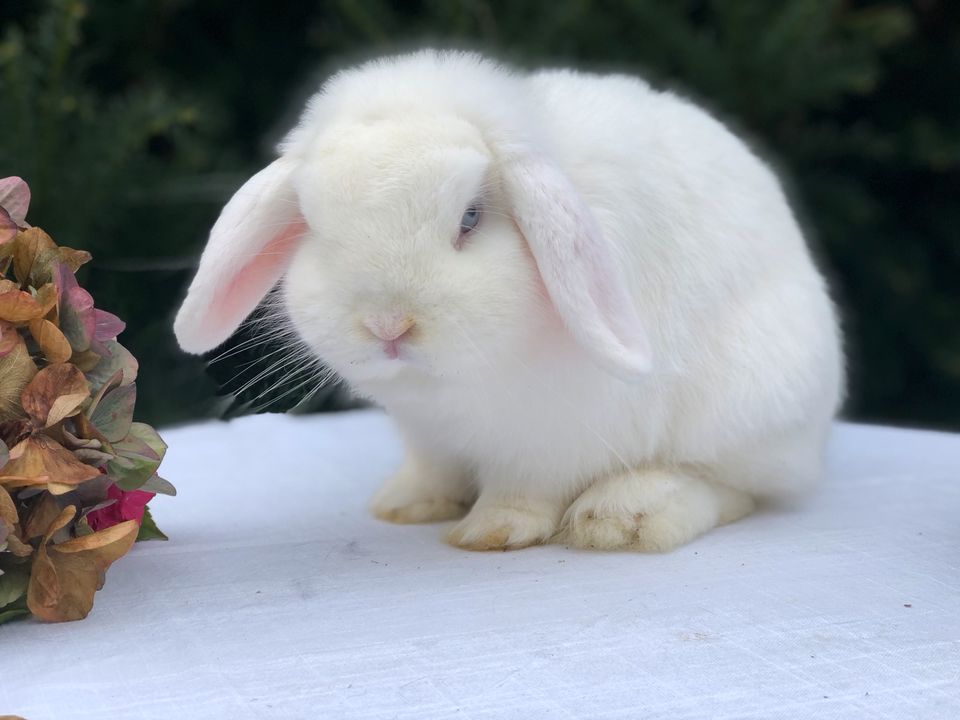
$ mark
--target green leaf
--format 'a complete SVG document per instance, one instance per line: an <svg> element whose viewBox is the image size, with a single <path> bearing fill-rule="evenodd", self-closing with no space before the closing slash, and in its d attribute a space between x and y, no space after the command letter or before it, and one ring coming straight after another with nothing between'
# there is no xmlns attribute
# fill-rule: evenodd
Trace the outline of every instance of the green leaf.
<svg viewBox="0 0 960 720"><path fill-rule="evenodd" d="M105 383L120 369L123 373L121 385L129 385L135 381L138 373L138 363L132 354L117 341L113 340L101 343L109 353L93 369L85 374L91 385L91 392L96 394Z"/></svg>
<svg viewBox="0 0 960 720"><path fill-rule="evenodd" d="M156 471L160 464L160 460L134 454L120 454L108 463L106 468L108 474L121 489L127 491L139 489Z"/></svg>
<svg viewBox="0 0 960 720"><path fill-rule="evenodd" d="M21 567L15 567L4 570L0 577L0 613L9 605L13 603L25 595L29 580L29 571Z"/></svg>
<svg viewBox="0 0 960 720"><path fill-rule="evenodd" d="M148 448L151 453L159 459L163 459L167 446L155 429L146 423L135 422L130 425L129 434L122 440L113 446L120 451L130 450L134 452L142 452L143 447Z"/></svg>
<svg viewBox="0 0 960 720"><path fill-rule="evenodd" d="M107 464L107 473L121 489L129 491L140 488L154 475L161 462L167 447L156 431L151 426L136 422L131 424L130 431L124 439L113 446L117 456Z"/></svg>
<svg viewBox="0 0 960 720"><path fill-rule="evenodd" d="M145 507L136 541L162 540L166 541L168 538L157 526L151 515L149 508Z"/></svg>
<svg viewBox="0 0 960 720"><path fill-rule="evenodd" d="M128 434L131 427L136 399L136 384L131 384L115 388L107 393L97 405L89 418L91 423L112 443L120 443Z"/></svg>
<svg viewBox="0 0 960 720"><path fill-rule="evenodd" d="M143 491L172 496L176 496L177 492L174 486L167 480L155 474L145 482L139 489Z"/></svg>
<svg viewBox="0 0 960 720"><path fill-rule="evenodd" d="M88 417L93 414L103 397L109 392L122 384L123 376L123 369L117 369L100 387L93 395L89 405L86 411ZM89 383L89 374L87 374L88 380Z"/></svg>
<svg viewBox="0 0 960 720"><path fill-rule="evenodd" d="M30 614L29 610L25 607L12 607L8 609L0 609L0 624L2 624L26 616Z"/></svg>

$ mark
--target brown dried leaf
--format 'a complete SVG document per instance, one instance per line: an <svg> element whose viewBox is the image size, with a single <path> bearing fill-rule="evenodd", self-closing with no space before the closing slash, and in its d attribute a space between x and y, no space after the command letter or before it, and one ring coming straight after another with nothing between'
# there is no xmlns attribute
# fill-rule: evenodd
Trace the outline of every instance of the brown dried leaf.
<svg viewBox="0 0 960 720"><path fill-rule="evenodd" d="M57 246L58 260L65 264L74 272L75 272L83 265L90 261L93 258L89 252L82 250L78 250L63 246Z"/></svg>
<svg viewBox="0 0 960 720"><path fill-rule="evenodd" d="M122 547L122 540L128 535L130 530L127 523L132 522L136 525L136 521L127 521L83 537L77 537L55 546L58 552L67 553L75 553L91 551L98 551L101 558L106 559L111 563L123 555L129 548L119 552Z"/></svg>
<svg viewBox="0 0 960 720"><path fill-rule="evenodd" d="M18 281L24 286L28 285L38 257L45 251L53 250L57 247L50 236L38 227L32 227L19 233L16 239L16 246L14 250L13 261L14 272ZM49 282L50 278L46 278L45 282Z"/></svg>
<svg viewBox="0 0 960 720"><path fill-rule="evenodd" d="M51 556L42 545L33 563L27 594L27 607L35 617L50 622L62 622L84 619L92 609L95 593L103 584L103 573L98 571L95 561L84 555Z"/></svg>
<svg viewBox="0 0 960 720"><path fill-rule="evenodd" d="M21 395L24 388L27 384L37 373L37 368L30 357L25 345L21 342L6 356L0 359L0 421L10 421L24 417L21 405Z"/></svg>
<svg viewBox="0 0 960 720"><path fill-rule="evenodd" d="M23 526L23 537L29 540L43 535L62 511L56 499L51 494L44 494L39 501L33 504Z"/></svg>
<svg viewBox="0 0 960 720"><path fill-rule="evenodd" d="M9 322L24 322L41 316L45 314L42 306L30 293L17 289L0 293L0 318Z"/></svg>
<svg viewBox="0 0 960 720"><path fill-rule="evenodd" d="M15 445L32 433L32 429L29 420L25 418L19 418L11 420L0 420L0 438L2 438L11 446ZM9 453L6 458L9 459Z"/></svg>
<svg viewBox="0 0 960 720"><path fill-rule="evenodd" d="M71 363L80 369L83 373L88 373L98 366L103 359L101 355L91 350L74 352L71 358Z"/></svg>
<svg viewBox="0 0 960 720"><path fill-rule="evenodd" d="M0 487L0 520L6 521L11 526L18 524L19 520L16 506L11 496L5 488Z"/></svg>
<svg viewBox="0 0 960 720"><path fill-rule="evenodd" d="M45 538L33 563L33 569L27 595L27 603L31 612L40 619L53 622L83 619L92 609L95 592L103 586L106 571L113 562L128 552L136 539L139 527L132 519L102 531L70 540L58 545L48 545ZM71 514L76 511L70 505Z"/></svg>
<svg viewBox="0 0 960 720"><path fill-rule="evenodd" d="M89 397L89 384L81 371L71 364L60 363L49 366L38 372L34 378L27 384L22 393L21 400L22 406L37 428L49 427L78 412L82 403Z"/></svg>
<svg viewBox="0 0 960 720"><path fill-rule="evenodd" d="M12 251L12 243L19 231L18 225L5 208L0 205L0 248L3 248L4 253L8 253Z"/></svg>
<svg viewBox="0 0 960 720"><path fill-rule="evenodd" d="M4 357L10 353L15 347L23 342L22 338L14 325L5 321L0 320L0 358Z"/></svg>
<svg viewBox="0 0 960 720"><path fill-rule="evenodd" d="M59 512L46 530L42 541L42 545L46 545L55 533L68 525L75 516L77 511L76 507L72 505L68 505Z"/></svg>
<svg viewBox="0 0 960 720"><path fill-rule="evenodd" d="M10 460L0 471L0 485L12 488L51 484L51 492L88 481L101 475L98 469L80 462L73 454L51 438L41 435L34 435L22 441L10 451Z"/></svg>
<svg viewBox="0 0 960 720"><path fill-rule="evenodd" d="M28 544L22 542L15 534L7 535L6 541L7 543L7 549L14 555L18 557L27 557L33 553L33 548Z"/></svg>
<svg viewBox="0 0 960 720"><path fill-rule="evenodd" d="M42 284L35 292L35 299L42 309L42 316L45 317L49 313L56 308L58 301L58 293L55 285L51 282L47 282L46 284Z"/></svg>
<svg viewBox="0 0 960 720"><path fill-rule="evenodd" d="M92 425L87 417L81 413L72 418L75 425L79 436L85 439L96 439L101 442L101 445L111 449L110 443L97 428Z"/></svg>
<svg viewBox="0 0 960 720"><path fill-rule="evenodd" d="M40 347L46 360L51 364L65 363L70 359L73 352L69 342L56 325L48 320L42 319L30 320L29 328L32 335ZM0 352L2 352L2 338L0 338Z"/></svg>

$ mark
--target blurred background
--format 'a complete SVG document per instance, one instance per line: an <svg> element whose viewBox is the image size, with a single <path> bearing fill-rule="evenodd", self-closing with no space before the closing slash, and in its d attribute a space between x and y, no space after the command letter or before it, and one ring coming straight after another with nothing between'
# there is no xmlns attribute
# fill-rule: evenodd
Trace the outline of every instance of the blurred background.
<svg viewBox="0 0 960 720"><path fill-rule="evenodd" d="M129 325L121 340L140 359L138 417L161 426L224 413L288 409L300 403L311 382L249 342L256 336L249 328L233 344L233 355L215 364L179 353L170 326L207 234L222 204L247 177L271 159L273 142L293 123L300 105L330 72L352 61L427 44L484 49L519 65L572 64L588 69L636 72L697 99L746 136L783 176L843 311L851 375L847 418L960 430L960 1L855 2L851 0L342 0L286 2L262 0L1 0L0 10L0 176L20 175L30 183L34 198L27 220L46 229L59 244L90 250L95 257L81 278L102 308L118 313ZM343 408L346 394L333 390L316 394L297 411Z"/></svg>

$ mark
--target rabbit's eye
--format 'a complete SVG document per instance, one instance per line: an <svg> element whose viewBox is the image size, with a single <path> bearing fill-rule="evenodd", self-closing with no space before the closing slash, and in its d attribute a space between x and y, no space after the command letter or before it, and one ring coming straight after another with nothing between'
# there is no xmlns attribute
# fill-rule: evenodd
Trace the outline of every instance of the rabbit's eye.
<svg viewBox="0 0 960 720"><path fill-rule="evenodd" d="M460 222L460 231L461 235L465 235L475 229L480 219L481 212L479 207L475 205L471 205L464 213Z"/></svg>

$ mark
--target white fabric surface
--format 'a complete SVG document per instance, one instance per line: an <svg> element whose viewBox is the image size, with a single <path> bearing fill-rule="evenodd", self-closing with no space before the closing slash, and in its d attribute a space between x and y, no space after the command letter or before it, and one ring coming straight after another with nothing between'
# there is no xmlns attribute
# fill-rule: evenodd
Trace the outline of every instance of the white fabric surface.
<svg viewBox="0 0 960 720"><path fill-rule="evenodd" d="M394 526L371 519L364 506L376 486L399 462L401 449L388 419L373 410L320 417L261 416L166 431L170 449L162 471L180 488L178 499L157 498L154 514L171 542L142 544L113 567L88 620L49 626L30 621L0 626L0 710L32 720L86 719L419 718L951 718L960 718L960 435L838 425L827 483L810 504L798 511L758 514L667 555L597 554L550 546L511 553L471 554L441 543L442 526Z"/></svg>

